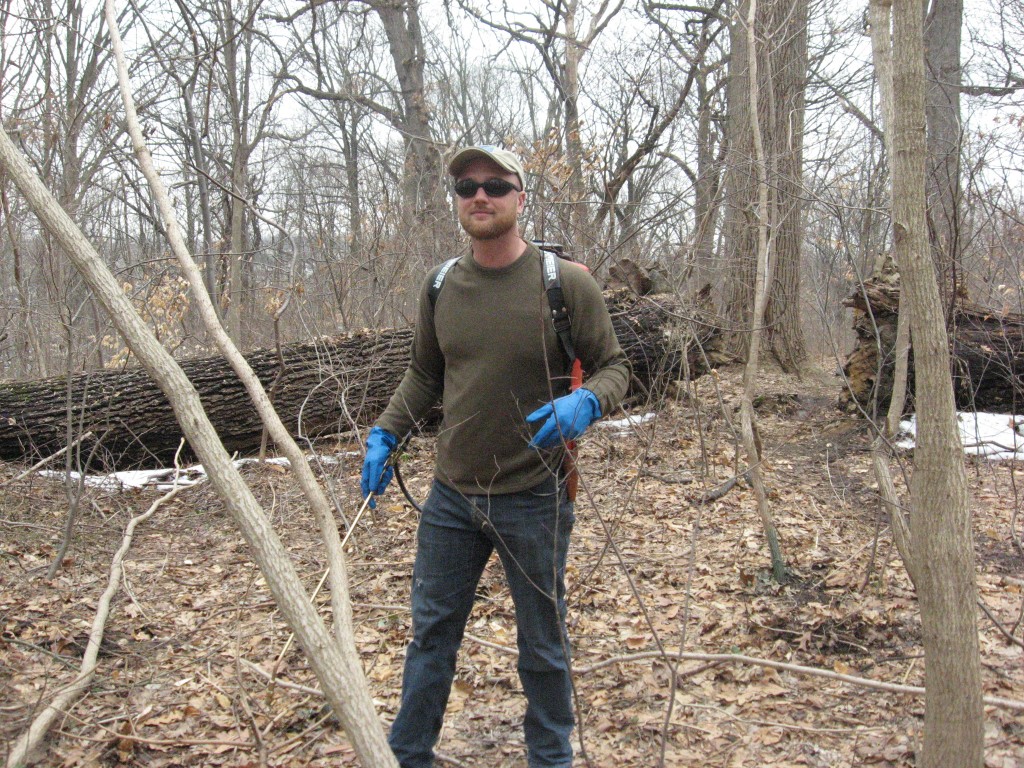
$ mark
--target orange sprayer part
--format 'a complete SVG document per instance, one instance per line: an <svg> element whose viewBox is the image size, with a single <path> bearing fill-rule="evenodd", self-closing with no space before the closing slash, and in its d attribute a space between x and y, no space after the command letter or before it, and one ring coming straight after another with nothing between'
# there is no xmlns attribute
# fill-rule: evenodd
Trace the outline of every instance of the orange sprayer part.
<svg viewBox="0 0 1024 768"><path fill-rule="evenodd" d="M575 501L578 491L579 475L576 460L578 453L577 443L573 440L566 444L567 449L563 461L563 472L566 479L566 488L567 496L570 501ZM582 385L583 373L581 360L577 358L573 363L571 371L570 390L574 391ZM590 272L585 265L579 264L584 269Z"/></svg>

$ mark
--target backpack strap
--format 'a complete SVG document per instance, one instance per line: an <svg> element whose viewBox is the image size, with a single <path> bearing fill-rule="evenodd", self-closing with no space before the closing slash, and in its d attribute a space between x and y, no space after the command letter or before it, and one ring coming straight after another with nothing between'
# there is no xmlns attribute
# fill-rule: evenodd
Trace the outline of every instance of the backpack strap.
<svg viewBox="0 0 1024 768"><path fill-rule="evenodd" d="M428 295L432 312L436 307L436 302L444 283L447 274L450 270L461 257L453 257L442 264L435 274L428 289Z"/></svg>
<svg viewBox="0 0 1024 768"><path fill-rule="evenodd" d="M541 253L542 257L542 272L545 290L550 308L554 329L571 365L577 358L571 336L571 322L560 281L560 271L559 258L552 250L542 249Z"/></svg>

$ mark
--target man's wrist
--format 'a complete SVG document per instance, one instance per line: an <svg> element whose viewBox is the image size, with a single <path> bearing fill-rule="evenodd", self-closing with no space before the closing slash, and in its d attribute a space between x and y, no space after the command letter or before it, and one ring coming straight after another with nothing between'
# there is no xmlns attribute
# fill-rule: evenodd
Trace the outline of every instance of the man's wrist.
<svg viewBox="0 0 1024 768"><path fill-rule="evenodd" d="M398 438L391 432L379 426L373 426L367 439L368 445L370 441L375 439L389 448L393 450L398 445Z"/></svg>

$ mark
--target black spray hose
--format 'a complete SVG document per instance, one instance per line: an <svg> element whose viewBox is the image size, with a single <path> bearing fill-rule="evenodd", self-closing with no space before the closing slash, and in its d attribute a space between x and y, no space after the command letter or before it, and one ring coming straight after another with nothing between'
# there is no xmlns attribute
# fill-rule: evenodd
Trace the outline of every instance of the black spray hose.
<svg viewBox="0 0 1024 768"><path fill-rule="evenodd" d="M395 478L404 496L411 505L420 515L424 512L418 503L414 500L405 483L402 477L399 466L399 458L401 453L411 436L412 432L410 429L404 436L391 454L391 459L394 472Z"/></svg>
<svg viewBox="0 0 1024 768"><path fill-rule="evenodd" d="M396 457L393 467L394 469L395 478L404 496L414 509L421 514L424 513L422 509L413 498L406 486L401 474L399 467L399 463Z"/></svg>

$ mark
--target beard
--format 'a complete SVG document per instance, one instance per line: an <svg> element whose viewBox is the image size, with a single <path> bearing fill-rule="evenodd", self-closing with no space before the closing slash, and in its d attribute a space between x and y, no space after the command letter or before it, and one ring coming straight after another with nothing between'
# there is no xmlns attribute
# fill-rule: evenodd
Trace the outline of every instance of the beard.
<svg viewBox="0 0 1024 768"><path fill-rule="evenodd" d="M492 240L500 238L510 232L517 224L518 213L515 207L507 211L498 210L490 217L483 220L478 220L472 217L473 210L460 213L460 223L465 231L474 239L481 240Z"/></svg>

